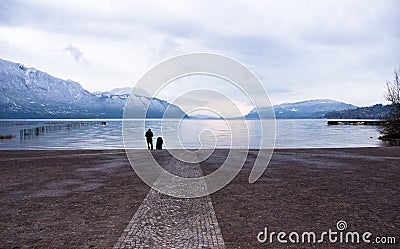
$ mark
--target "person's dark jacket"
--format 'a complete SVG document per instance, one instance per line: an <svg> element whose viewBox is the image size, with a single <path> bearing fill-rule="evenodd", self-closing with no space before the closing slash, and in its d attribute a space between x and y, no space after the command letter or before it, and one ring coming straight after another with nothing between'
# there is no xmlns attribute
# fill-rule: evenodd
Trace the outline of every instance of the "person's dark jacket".
<svg viewBox="0 0 400 249"><path fill-rule="evenodd" d="M145 136L148 141L151 140L152 140L153 134L149 129L145 134Z"/></svg>

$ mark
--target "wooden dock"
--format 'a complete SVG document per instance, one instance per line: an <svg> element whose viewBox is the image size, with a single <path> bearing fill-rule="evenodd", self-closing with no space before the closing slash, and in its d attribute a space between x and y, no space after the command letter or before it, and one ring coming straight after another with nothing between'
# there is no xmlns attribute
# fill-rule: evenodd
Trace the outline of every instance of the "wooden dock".
<svg viewBox="0 0 400 249"><path fill-rule="evenodd" d="M328 125L363 125L378 126L383 125L387 123L387 121L383 120L328 120Z"/></svg>
<svg viewBox="0 0 400 249"><path fill-rule="evenodd" d="M106 125L105 121L90 122L80 121L73 121L69 122L51 122L39 127L29 128L20 129L20 140L37 137L43 134L56 131L65 129L68 130L79 128L83 126L94 125Z"/></svg>

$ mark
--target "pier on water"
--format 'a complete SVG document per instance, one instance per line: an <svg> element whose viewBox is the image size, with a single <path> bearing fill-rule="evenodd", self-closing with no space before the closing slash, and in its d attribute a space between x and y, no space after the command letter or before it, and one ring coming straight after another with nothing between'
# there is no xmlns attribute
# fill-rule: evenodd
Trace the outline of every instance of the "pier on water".
<svg viewBox="0 0 400 249"><path fill-rule="evenodd" d="M383 120L328 120L328 125L363 125L378 126L383 125L387 123L387 121Z"/></svg>
<svg viewBox="0 0 400 249"><path fill-rule="evenodd" d="M24 139L37 137L46 133L53 132L60 130L64 130L73 129L79 128L83 126L96 125L106 125L106 121L92 122L82 122L78 121L76 122L70 122L64 123L66 122L56 123L50 123L45 125L32 128L26 128L20 129L20 139Z"/></svg>

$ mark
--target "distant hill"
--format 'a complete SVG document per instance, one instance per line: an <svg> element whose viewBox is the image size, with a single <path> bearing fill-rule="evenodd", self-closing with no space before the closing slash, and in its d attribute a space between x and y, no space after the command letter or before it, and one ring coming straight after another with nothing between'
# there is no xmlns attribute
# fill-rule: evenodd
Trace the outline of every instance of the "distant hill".
<svg viewBox="0 0 400 249"><path fill-rule="evenodd" d="M387 119L391 116L394 115L394 107L393 109L391 105L387 105L378 104L368 107L360 107L355 109L336 111L330 112L325 114L323 118L334 119Z"/></svg>
<svg viewBox="0 0 400 249"><path fill-rule="evenodd" d="M356 106L342 102L337 101L328 99L317 99L315 100L309 100L300 102L279 104L273 107L275 114L275 118L290 119L298 119L305 118L303 119L314 118L321 118L327 113L333 111L352 109L357 108ZM258 110L262 118L269 118L270 109L261 106ZM247 119L255 119L259 118L259 116L256 109L252 109L245 117Z"/></svg>
<svg viewBox="0 0 400 249"><path fill-rule="evenodd" d="M171 117L182 117L186 115L179 107L171 104L163 100L140 95L134 92L133 96L129 95L129 89L116 89L110 92L98 93L91 93L84 89L76 82L69 80L64 80L57 78L33 68L26 68L24 65L0 59L0 118L110 118L122 118L125 105L127 99L131 98L134 105L131 111L134 116L143 117L145 108L150 104L147 114L147 118L161 118L168 106L170 108L169 113Z"/></svg>

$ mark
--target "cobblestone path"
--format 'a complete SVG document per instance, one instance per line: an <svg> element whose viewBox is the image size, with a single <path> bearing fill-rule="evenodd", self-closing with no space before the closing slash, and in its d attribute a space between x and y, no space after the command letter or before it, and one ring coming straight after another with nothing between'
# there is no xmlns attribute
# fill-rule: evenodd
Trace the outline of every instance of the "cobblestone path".
<svg viewBox="0 0 400 249"><path fill-rule="evenodd" d="M225 246L210 197L208 196L186 199L173 197L159 193L158 191L151 189L116 243L113 248L220 248L225 248ZM201 170L199 164L194 164L184 163L169 156L169 160L164 160L162 166L173 174L185 177L198 177L203 175Z"/></svg>

